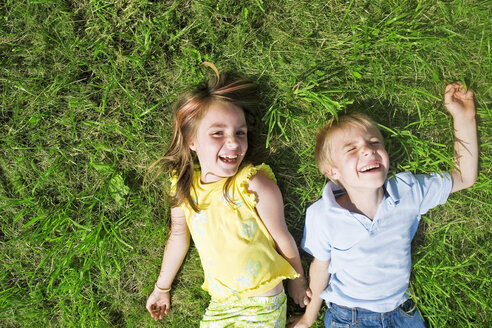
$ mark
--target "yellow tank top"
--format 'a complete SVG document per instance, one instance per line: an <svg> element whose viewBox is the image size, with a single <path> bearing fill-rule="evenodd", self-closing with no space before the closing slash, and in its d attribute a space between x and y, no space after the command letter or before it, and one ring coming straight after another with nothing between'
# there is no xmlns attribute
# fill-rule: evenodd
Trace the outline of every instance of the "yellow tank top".
<svg viewBox="0 0 492 328"><path fill-rule="evenodd" d="M247 188L249 180L259 171L276 181L269 166L265 164L257 166L247 164L239 169L238 173L234 176L228 193L231 203L223 196L223 187L226 179L203 185L200 180L200 170L195 171L191 196L197 202L200 212L194 212L190 206L183 204L179 207L184 211L191 235L199 253L205 276L202 288L208 291L212 297L218 301L224 301L232 297L241 298L249 297L263 293L273 288L284 279L292 279L299 276L293 268L276 250L274 241L255 210L256 198L254 194L249 192Z"/></svg>

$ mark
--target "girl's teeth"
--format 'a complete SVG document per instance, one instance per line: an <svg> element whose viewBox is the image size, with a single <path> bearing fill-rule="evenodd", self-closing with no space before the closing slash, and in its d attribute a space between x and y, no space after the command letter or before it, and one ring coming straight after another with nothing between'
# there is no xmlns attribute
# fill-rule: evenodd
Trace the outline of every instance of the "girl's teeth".
<svg viewBox="0 0 492 328"><path fill-rule="evenodd" d="M225 162L233 162L237 160L238 156L239 155L227 155L223 156L220 156L221 159Z"/></svg>

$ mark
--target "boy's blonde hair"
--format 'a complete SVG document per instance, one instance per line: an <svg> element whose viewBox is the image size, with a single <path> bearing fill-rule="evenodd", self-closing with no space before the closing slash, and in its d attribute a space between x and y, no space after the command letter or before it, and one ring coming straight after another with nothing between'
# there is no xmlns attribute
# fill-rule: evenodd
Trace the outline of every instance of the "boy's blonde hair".
<svg viewBox="0 0 492 328"><path fill-rule="evenodd" d="M342 115L337 118L333 118L326 123L318 132L316 140L315 153L315 159L320 172L325 176L331 179L331 178L327 172L327 167L336 167L332 158L330 138L333 134L348 127L358 127L376 132L377 135L384 144L384 140L380 131L376 123L371 118L364 114L360 113L351 113ZM335 180L334 182L338 184Z"/></svg>

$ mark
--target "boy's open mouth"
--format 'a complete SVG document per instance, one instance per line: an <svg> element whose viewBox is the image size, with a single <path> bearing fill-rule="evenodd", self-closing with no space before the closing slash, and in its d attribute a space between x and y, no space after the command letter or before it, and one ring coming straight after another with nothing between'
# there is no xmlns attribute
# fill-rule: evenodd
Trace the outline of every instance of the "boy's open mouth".
<svg viewBox="0 0 492 328"><path fill-rule="evenodd" d="M381 164L377 163L373 163L363 167L360 170L360 172L365 173L375 171L381 168Z"/></svg>

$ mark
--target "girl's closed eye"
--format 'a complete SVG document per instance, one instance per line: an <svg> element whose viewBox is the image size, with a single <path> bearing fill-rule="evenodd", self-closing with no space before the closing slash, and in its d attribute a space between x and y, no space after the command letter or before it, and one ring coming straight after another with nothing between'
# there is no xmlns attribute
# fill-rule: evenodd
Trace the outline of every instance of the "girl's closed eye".
<svg viewBox="0 0 492 328"><path fill-rule="evenodd" d="M214 131L210 134L214 137L218 137L216 138L221 137L222 137L224 133L222 132L224 131Z"/></svg>

